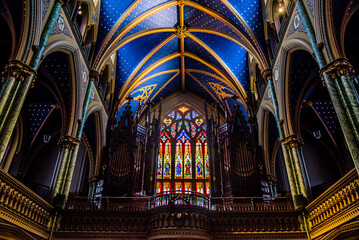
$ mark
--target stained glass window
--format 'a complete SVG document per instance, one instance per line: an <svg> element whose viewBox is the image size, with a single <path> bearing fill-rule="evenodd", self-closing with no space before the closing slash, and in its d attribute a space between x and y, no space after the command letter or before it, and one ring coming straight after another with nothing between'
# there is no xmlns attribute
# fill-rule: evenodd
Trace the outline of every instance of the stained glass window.
<svg viewBox="0 0 359 240"><path fill-rule="evenodd" d="M181 141L179 139L176 144L176 150L175 157L176 155L175 164L175 178L178 179L182 179L183 177L183 145Z"/></svg>
<svg viewBox="0 0 359 240"><path fill-rule="evenodd" d="M171 177L171 144L168 139L165 145L163 165L163 178L166 179L170 179Z"/></svg>
<svg viewBox="0 0 359 240"><path fill-rule="evenodd" d="M162 177L162 160L163 160L162 156L163 150L163 145L161 141L159 144L159 152L158 156L157 169L157 179L161 179Z"/></svg>
<svg viewBox="0 0 359 240"><path fill-rule="evenodd" d="M196 145L196 150L195 154L196 158L196 179L203 179L203 147L201 142L198 138Z"/></svg>
<svg viewBox="0 0 359 240"><path fill-rule="evenodd" d="M166 114L161 123L161 132L158 157L157 162L157 172L156 193L162 193L167 194L170 192L189 194L194 192L200 194L210 194L210 186L209 181L210 177L209 164L209 158L206 134L206 124L204 124L204 119L199 111L195 111L186 106L181 106Z"/></svg>

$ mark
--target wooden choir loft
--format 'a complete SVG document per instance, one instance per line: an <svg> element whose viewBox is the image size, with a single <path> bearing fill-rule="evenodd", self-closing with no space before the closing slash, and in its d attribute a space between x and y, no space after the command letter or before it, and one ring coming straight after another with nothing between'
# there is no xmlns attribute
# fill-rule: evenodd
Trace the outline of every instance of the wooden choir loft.
<svg viewBox="0 0 359 240"><path fill-rule="evenodd" d="M359 44L359 0L50 0L0 0L0 239L29 240L52 239L102 239L161 240L165 239L214 240L267 240L271 239L350 240L359 239Z"/></svg>

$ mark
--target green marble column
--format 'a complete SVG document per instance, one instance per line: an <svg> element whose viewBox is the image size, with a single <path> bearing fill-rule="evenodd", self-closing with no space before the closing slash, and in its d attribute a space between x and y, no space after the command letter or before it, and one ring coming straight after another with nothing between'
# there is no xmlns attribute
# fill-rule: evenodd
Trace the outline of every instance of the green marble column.
<svg viewBox="0 0 359 240"><path fill-rule="evenodd" d="M321 69L320 73L323 81L328 90L330 97L338 118L349 150L357 171L359 174L359 144L357 140L357 134L352 130L358 128L356 127L359 115L358 114L358 101L353 97L349 97L356 95L355 89L350 88L339 89L335 82L336 77L332 74L332 70L335 65L334 63L327 65L323 52L318 46L314 29L305 6L303 0L296 0L296 4L299 14L304 25L312 46L317 63ZM348 107L348 105L352 104L352 110L348 112L344 109ZM341 77L346 74L339 74L341 82L343 80ZM349 104L344 98L349 98ZM344 85L346 81L344 76L345 81L340 84Z"/></svg>
<svg viewBox="0 0 359 240"><path fill-rule="evenodd" d="M12 133L20 113L28 92L36 76L36 72L39 66L39 63L41 59L47 43L48 39L58 16L61 6L65 2L62 0L56 0L54 4L50 14L48 18L41 36L38 50L34 54L31 60L30 66L25 66L27 65L21 63L21 65L23 72L17 76L16 80L19 80L20 82L14 91L15 84L13 84L13 78L8 78L5 82L2 93L0 97L0 106L1 110L0 115L2 115L2 122L0 131L0 156L3 156L7 145L10 140ZM10 94L6 94L5 89L9 90Z"/></svg>
<svg viewBox="0 0 359 240"><path fill-rule="evenodd" d="M60 149L59 156L60 154L59 162L60 166L58 171L56 180L53 188L52 195L52 202L54 206L61 208L63 208L65 203L65 196L63 196L62 191L64 187L64 184L68 170L71 157L74 149L79 145L79 141L76 139L70 136L63 136L65 137L61 137L58 144Z"/></svg>
<svg viewBox="0 0 359 240"><path fill-rule="evenodd" d="M66 137L72 141L71 147L68 148L69 150L64 149L64 156L61 161L60 169L57 177L55 186L53 192L53 204L60 208L64 208L67 201L68 195L70 188L75 166L79 148L79 144L82 137L85 119L87 115L88 106L90 102L94 81L99 78L99 74L94 71L90 71L90 79L88 83L84 98L83 109L82 114L82 118L78 126L77 131L76 138L70 137Z"/></svg>
<svg viewBox="0 0 359 240"><path fill-rule="evenodd" d="M275 115L280 139L282 143L281 145L284 157L286 168L287 173L290 187L293 198L294 205L296 209L302 209L308 201L308 190L305 183L307 182L306 178L306 174L302 173L302 168L300 167L302 164L297 152L289 148L287 143L290 139L285 137L285 134L283 126L280 120L279 110L279 106L273 78L272 77L272 71L269 69L263 72L263 78L268 81L269 89L271 96L274 108Z"/></svg>

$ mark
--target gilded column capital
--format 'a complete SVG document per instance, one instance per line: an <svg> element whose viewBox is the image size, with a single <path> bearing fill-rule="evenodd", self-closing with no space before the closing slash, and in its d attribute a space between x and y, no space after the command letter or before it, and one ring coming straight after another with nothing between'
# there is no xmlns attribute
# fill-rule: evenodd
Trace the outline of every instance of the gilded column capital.
<svg viewBox="0 0 359 240"><path fill-rule="evenodd" d="M32 74L35 76L36 76L36 71L27 65L17 60L10 60L7 65L6 65L2 74L4 76L10 77L9 76L13 77L18 80L22 81Z"/></svg>
<svg viewBox="0 0 359 240"><path fill-rule="evenodd" d="M67 149L73 150L80 142L78 139L70 136L63 136L59 139L58 144L58 146L62 149L68 148Z"/></svg>
<svg viewBox="0 0 359 240"><path fill-rule="evenodd" d="M99 80L100 79L100 75L97 71L93 70L90 70L90 73L89 80L95 82Z"/></svg>
<svg viewBox="0 0 359 240"><path fill-rule="evenodd" d="M271 185L276 185L277 183L277 178L275 176L271 175L267 175L268 184Z"/></svg>
<svg viewBox="0 0 359 240"><path fill-rule="evenodd" d="M296 135L291 135L285 138L281 141L287 149L299 148L303 146L304 142L303 143L303 139Z"/></svg>
<svg viewBox="0 0 359 240"><path fill-rule="evenodd" d="M268 81L272 79L273 78L272 74L272 70L271 69L267 69L263 71L262 76L264 80Z"/></svg>
<svg viewBox="0 0 359 240"><path fill-rule="evenodd" d="M323 75L323 73L327 73L332 79L337 79L344 75L346 75L350 77L352 80L355 75L355 72L353 66L349 63L348 59L344 58L341 58L337 59L327 65L320 70L320 75L323 82L324 82Z"/></svg>

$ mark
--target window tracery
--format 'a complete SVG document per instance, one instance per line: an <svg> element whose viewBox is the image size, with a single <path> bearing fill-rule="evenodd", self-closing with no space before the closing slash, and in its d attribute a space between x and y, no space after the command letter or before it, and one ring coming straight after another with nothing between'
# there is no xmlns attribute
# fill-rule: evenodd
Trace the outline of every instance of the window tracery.
<svg viewBox="0 0 359 240"><path fill-rule="evenodd" d="M157 166L157 174L156 193L166 194L169 192L182 193L197 193L210 195L210 185L209 181L210 177L208 152L206 132L206 126L203 119L199 113L195 110L186 106L182 106L172 111L162 120Z"/></svg>

